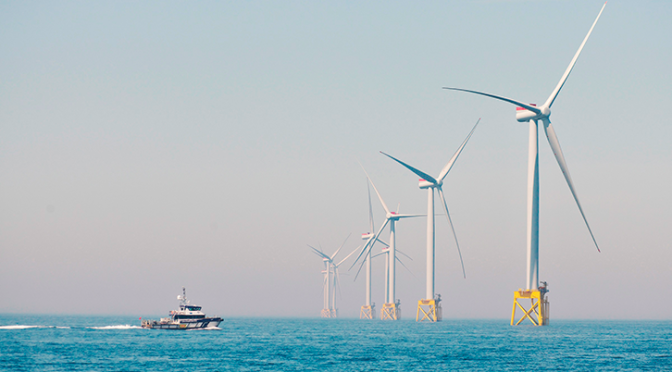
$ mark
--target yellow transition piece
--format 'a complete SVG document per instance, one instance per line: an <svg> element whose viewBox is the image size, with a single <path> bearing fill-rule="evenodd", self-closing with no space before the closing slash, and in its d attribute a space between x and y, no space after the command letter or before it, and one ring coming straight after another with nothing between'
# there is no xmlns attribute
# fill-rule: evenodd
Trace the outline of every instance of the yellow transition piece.
<svg viewBox="0 0 672 372"><path fill-rule="evenodd" d="M381 310L381 320L399 320L401 317L400 301L396 303L387 303L383 304L383 308Z"/></svg>
<svg viewBox="0 0 672 372"><path fill-rule="evenodd" d="M321 317L324 318L337 318L338 316L338 311L335 309L322 309L321 312Z"/></svg>
<svg viewBox="0 0 672 372"><path fill-rule="evenodd" d="M550 304L545 296L547 291L544 287L539 290L524 290L520 289L514 292L514 297L511 321L511 325L520 325L525 319L529 319L534 326L544 326L549 324L550 316ZM526 309L522 303L521 305L521 300L525 300L530 299L530 308ZM516 312L519 307L523 313L522 317L516 321Z"/></svg>
<svg viewBox="0 0 672 372"><path fill-rule="evenodd" d="M442 320L442 309L440 303L440 298L436 299L427 299L419 300L416 315L416 321L422 322L423 321L437 322ZM419 316L422 314L422 317Z"/></svg>
<svg viewBox="0 0 672 372"><path fill-rule="evenodd" d="M375 305L371 306L366 306L366 305L361 307L360 314L360 319L373 319L373 315L375 312Z"/></svg>

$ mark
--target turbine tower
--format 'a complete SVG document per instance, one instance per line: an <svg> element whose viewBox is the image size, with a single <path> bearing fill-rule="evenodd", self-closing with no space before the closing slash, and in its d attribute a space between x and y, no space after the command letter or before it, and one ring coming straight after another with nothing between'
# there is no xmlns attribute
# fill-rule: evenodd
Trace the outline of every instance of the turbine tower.
<svg viewBox="0 0 672 372"><path fill-rule="evenodd" d="M400 320L400 301L396 299L396 236L396 222L404 218L420 217L421 215L400 214L397 212L390 211L382 198L375 185L367 173L367 177L378 197L386 213L386 217L385 221L374 236L366 244L355 261L356 264L363 254L369 254L373 245L380 235L385 227L390 224L390 236L389 253L387 261L389 272L387 279L387 289L385 295L385 302L381 311L381 319L386 320Z"/></svg>
<svg viewBox="0 0 672 372"><path fill-rule="evenodd" d="M416 321L421 321L428 320L432 322L440 321L441 317L440 296L436 296L435 291L435 228L434 195L436 189L440 198L454 237L462 266L463 275L466 279L466 276L458 242L442 188L443 182L472 135L481 120L479 119L469 134L453 156L443 168L437 178L435 178L426 173L403 162L381 151L381 153L397 162L411 171L420 177L419 184L420 189L428 189L427 220L427 252L426 275L426 291L425 298L418 301L418 306L416 314ZM420 319L420 313L424 314Z"/></svg>
<svg viewBox="0 0 672 372"><path fill-rule="evenodd" d="M447 87L443 89L461 91L486 96L516 105L516 121L529 123L528 170L527 195L527 263L526 290L520 289L514 293L514 298L511 324L520 324L526 317L535 325L547 325L549 320L549 304L545 295L548 291L545 282L540 282L544 285L539 286L539 267L538 263L539 239L539 174L538 151L538 124L541 122L550 146L564 176L594 243L599 252L599 247L586 218L580 203L556 135L550 120L551 107L565 83L606 5L606 1L593 24L557 85L548 98L539 108L534 104L526 104L521 101L478 91ZM520 303L518 299L530 299L532 304L530 309L526 310ZM515 322L516 307L522 308L524 315L520 320Z"/></svg>

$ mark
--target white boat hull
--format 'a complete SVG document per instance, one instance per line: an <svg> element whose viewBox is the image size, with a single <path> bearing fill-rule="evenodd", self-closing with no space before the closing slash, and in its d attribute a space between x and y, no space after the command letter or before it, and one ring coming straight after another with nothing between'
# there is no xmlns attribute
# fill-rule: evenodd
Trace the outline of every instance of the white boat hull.
<svg viewBox="0 0 672 372"><path fill-rule="evenodd" d="M213 328L217 328L223 319L221 318L205 318L201 319L198 319L186 321L174 322L160 322L149 320L142 322L142 328L155 329L182 330L200 329Z"/></svg>

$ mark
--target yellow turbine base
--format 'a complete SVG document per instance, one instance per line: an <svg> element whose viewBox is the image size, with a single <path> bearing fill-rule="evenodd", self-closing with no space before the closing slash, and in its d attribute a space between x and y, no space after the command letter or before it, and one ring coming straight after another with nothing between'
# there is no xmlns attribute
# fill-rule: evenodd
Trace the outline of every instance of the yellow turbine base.
<svg viewBox="0 0 672 372"><path fill-rule="evenodd" d="M381 319L384 320L399 320L401 317L401 312L400 305L397 303L385 303L384 305L383 303L383 307L381 310Z"/></svg>
<svg viewBox="0 0 672 372"><path fill-rule="evenodd" d="M336 309L322 309L321 312L321 317L324 318L337 318L338 316L338 310Z"/></svg>
<svg viewBox="0 0 672 372"><path fill-rule="evenodd" d="M360 319L373 319L373 315L375 312L375 306L366 306L366 305L361 307L360 314Z"/></svg>
<svg viewBox="0 0 672 372"><path fill-rule="evenodd" d="M524 290L520 289L514 292L514 298L511 319L511 325L519 325L526 319L530 320L531 323L536 326L544 326L549 324L550 318L550 304L545 296L545 293L538 290ZM530 299L530 308L526 309L520 300L525 300ZM519 307L523 313L522 317L516 321L516 312Z"/></svg>
<svg viewBox="0 0 672 372"><path fill-rule="evenodd" d="M423 321L437 322L442 320L442 309L439 301L435 299L424 299L418 301L418 305L416 315L416 321L422 322ZM422 319L420 316L422 313Z"/></svg>

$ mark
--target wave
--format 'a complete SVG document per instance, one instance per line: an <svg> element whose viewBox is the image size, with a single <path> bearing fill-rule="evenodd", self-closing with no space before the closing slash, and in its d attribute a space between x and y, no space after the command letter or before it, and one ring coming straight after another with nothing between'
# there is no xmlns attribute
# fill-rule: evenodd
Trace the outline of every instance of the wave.
<svg viewBox="0 0 672 372"><path fill-rule="evenodd" d="M140 329L143 327L131 325L125 324L127 325L113 325L109 326L91 327L87 327L91 329L104 330L110 330L131 329Z"/></svg>
<svg viewBox="0 0 672 372"><path fill-rule="evenodd" d="M222 329L223 328L215 327L209 327L205 328L189 329L186 330L189 331L221 331Z"/></svg>
<svg viewBox="0 0 672 372"><path fill-rule="evenodd" d="M23 329L42 328L57 328L53 326L29 325L7 325L5 326L0 326L0 330L19 330Z"/></svg>

